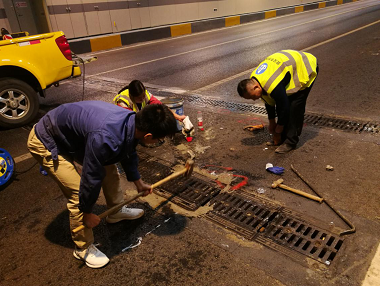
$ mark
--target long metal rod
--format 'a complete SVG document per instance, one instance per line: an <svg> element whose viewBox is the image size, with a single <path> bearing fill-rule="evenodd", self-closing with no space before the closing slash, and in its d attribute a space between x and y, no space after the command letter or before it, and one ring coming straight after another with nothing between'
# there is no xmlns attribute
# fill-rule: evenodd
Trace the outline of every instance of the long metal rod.
<svg viewBox="0 0 380 286"><path fill-rule="evenodd" d="M337 210L324 198L324 201L332 211L340 217L351 229L344 231L339 234L340 236L355 233L356 231L356 229L354 225ZM320 197L322 197L308 181L296 170L292 164L291 163L291 168L294 173L308 186L309 186L312 191Z"/></svg>

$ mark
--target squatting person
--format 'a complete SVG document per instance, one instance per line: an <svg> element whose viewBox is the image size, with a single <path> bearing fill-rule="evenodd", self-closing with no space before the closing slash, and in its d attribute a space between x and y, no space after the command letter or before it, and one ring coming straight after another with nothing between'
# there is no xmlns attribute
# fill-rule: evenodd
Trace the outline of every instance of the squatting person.
<svg viewBox="0 0 380 286"><path fill-rule="evenodd" d="M163 104L147 90L141 81L137 80L133 80L126 86L120 90L113 100L115 104L127 109L137 112L144 108L146 106L152 104ZM175 118L179 121L183 121L186 116L184 115L179 115L172 111Z"/></svg>
<svg viewBox="0 0 380 286"><path fill-rule="evenodd" d="M317 76L318 72L317 58L309 53L292 50L282 50L267 57L251 74L251 78L242 80L238 85L237 90L240 96L246 99L256 100L260 98L265 102L265 106L268 114L269 124L269 131L272 135L273 140L272 144L276 146L281 145L274 151L277 153L286 153L294 149L299 141L299 137L302 131L306 102L307 98ZM277 123L276 120L276 112L277 114Z"/></svg>
<svg viewBox="0 0 380 286"><path fill-rule="evenodd" d="M128 180L134 183L138 192L144 192L144 196L152 192L151 186L143 182L137 169L138 161L136 150L136 146L139 140L147 144L154 144L166 136L176 133L176 121L170 109L163 105L149 105L137 114L112 104L99 101L84 101L73 103L64 104L52 110L42 117L31 131L27 142L28 148L33 156L44 169L57 183L65 196L68 200L67 207L69 211L71 231L84 223L87 228L76 233L71 232L72 238L75 244L74 257L83 260L90 268L98 268L106 265L109 261L108 257L94 246L94 239L92 228L99 224L100 218L92 211L102 187L108 209L124 201L123 194L119 185L120 181L115 163L120 162L127 176ZM136 219L145 214L143 210L124 207L120 211L106 218L108 223L115 223L124 220ZM82 167L81 175L77 172L74 162L78 162Z"/></svg>

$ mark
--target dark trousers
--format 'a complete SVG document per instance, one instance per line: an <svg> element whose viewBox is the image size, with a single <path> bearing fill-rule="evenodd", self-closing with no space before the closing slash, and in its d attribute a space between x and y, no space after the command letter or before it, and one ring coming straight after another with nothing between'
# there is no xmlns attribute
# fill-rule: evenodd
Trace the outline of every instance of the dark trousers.
<svg viewBox="0 0 380 286"><path fill-rule="evenodd" d="M306 101L312 86L296 93L288 97L290 105L290 110L289 119L288 123L284 126L284 130L282 133L282 139L283 143L286 143L295 147L299 141L299 137L301 134L303 126L306 103Z"/></svg>
<svg viewBox="0 0 380 286"><path fill-rule="evenodd" d="M283 143L290 144L288 145L296 146L299 141L299 137L301 134L303 126L306 103L310 91L314 84L316 79L315 79L311 86L292 95L288 97L290 105L289 122L284 126L284 130L282 133L282 139ZM317 74L319 69L317 68Z"/></svg>

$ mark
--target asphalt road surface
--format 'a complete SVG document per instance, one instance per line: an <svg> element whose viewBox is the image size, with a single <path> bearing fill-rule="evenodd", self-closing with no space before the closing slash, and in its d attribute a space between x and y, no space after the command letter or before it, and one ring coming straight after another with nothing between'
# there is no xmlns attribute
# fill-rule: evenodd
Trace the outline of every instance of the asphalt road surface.
<svg viewBox="0 0 380 286"><path fill-rule="evenodd" d="M163 207L152 206L152 202L135 202L135 206L143 207L147 213L146 217L134 222L124 222L113 225L102 224L94 230L99 247L112 259L107 267L97 270L90 269L72 257L73 245L70 238L65 200L58 187L51 179L40 174L37 165L27 154L26 141L31 125L16 129L0 131L0 147L10 152L16 161L16 177L0 194L0 285L11 285L221 285L379 285L379 256L376 252L380 234L379 153L380 91L379 71L380 61L380 1L365 0L192 35L146 43L92 54L99 59L81 68L86 79L81 78L62 82L60 87L47 89L47 97L41 100L41 116L47 111L63 103L83 100L101 100L110 102L120 89L134 79L140 79L153 94L162 97L180 97L184 99L184 110L194 124L199 110L203 112L205 133L197 132L194 142L187 143L180 134L154 150L138 146L139 154L174 164L184 163L189 149L196 153L196 163L199 168L224 175L222 189L229 185L233 176L247 177L246 192L272 201L288 211L291 215L336 235L336 240L343 239L342 247L329 263L290 249L276 248L265 240L250 240L241 232L216 224L205 215L195 217L177 209L175 203L168 203ZM317 56L320 72L307 103L307 113L325 118L339 118L346 122L370 123L372 132L344 131L338 126L318 126L306 123L298 148L285 156L276 155L264 145L269 136L265 130L254 134L241 130L244 125L266 122L265 114L213 104L230 102L245 107L252 103L261 108L263 103L246 101L237 95L236 86L241 79L248 78L253 69L268 55L282 49L292 49L310 52ZM356 227L356 233L340 237L339 231L348 227L324 204L319 204L286 192L271 189L269 185L280 177L265 171L265 164L269 162L287 169L282 177L287 184L312 193L289 168L292 163L318 189L320 193ZM121 252L126 246L135 244L138 237L142 237L142 244L126 252ZM98 214L105 209L103 196L95 207ZM326 171L326 165L332 165L335 171ZM122 187L131 188L124 179Z"/></svg>

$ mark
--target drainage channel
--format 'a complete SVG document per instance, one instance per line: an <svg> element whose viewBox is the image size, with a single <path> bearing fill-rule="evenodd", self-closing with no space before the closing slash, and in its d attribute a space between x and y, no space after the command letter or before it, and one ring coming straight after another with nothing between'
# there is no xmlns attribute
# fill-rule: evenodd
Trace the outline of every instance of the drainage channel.
<svg viewBox="0 0 380 286"><path fill-rule="evenodd" d="M189 179L179 178L164 184L154 192L168 199L172 202L192 212L209 203L213 206L213 210L204 215L207 219L235 232L248 240L257 242L300 261L306 256L326 265L330 265L336 257L343 244L343 239L338 235L319 226L325 224L315 219L302 215L284 207L271 200L256 196L242 189L233 193L222 193L215 183L208 178L197 173L193 173ZM149 156L140 152L139 171L145 181L152 184L172 173L172 170L169 163ZM119 172L123 172L119 166Z"/></svg>
<svg viewBox="0 0 380 286"><path fill-rule="evenodd" d="M231 194L227 193L220 194L211 202L214 206L213 210L205 216L211 220L238 233L249 240L255 241L295 258L300 254L307 256L324 264L330 265L343 245L343 239L338 235L317 226L317 221L310 222L310 220L299 214L296 215L291 211L275 203L252 195L243 191Z"/></svg>
<svg viewBox="0 0 380 286"><path fill-rule="evenodd" d="M187 210L194 211L210 202L214 197L218 195L221 190L209 182L208 178L197 173L193 172L190 178L185 178L181 176L170 181L153 190L155 193L168 199L174 203ZM155 183L171 174L172 170L167 162L161 161L141 153L140 156L139 171L141 176L147 183L151 184ZM120 173L124 175L124 172L120 166L118 168Z"/></svg>
<svg viewBox="0 0 380 286"><path fill-rule="evenodd" d="M304 123L318 127L324 127L336 129L348 132L362 133L365 132L373 134L380 134L380 122L370 122L366 121L352 120L337 118L330 116L322 115L318 114L306 113ZM250 105L252 104L237 103L214 99L208 99L203 97L197 96L189 96L185 98L189 102L193 104L201 104L209 106L227 109L233 111L250 112L263 115L267 113L265 107Z"/></svg>

